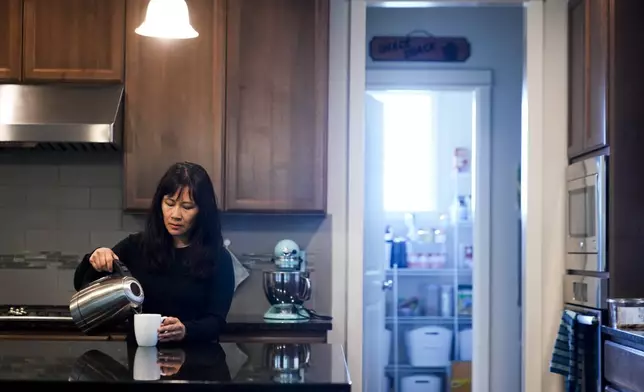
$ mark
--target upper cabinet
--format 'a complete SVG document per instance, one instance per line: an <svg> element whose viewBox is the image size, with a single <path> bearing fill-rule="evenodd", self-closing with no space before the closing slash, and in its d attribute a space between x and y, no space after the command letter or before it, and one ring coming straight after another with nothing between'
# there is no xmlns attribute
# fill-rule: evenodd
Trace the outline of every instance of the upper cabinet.
<svg viewBox="0 0 644 392"><path fill-rule="evenodd" d="M225 47L225 0L188 0L191 24L200 33L197 38L185 40L166 40L137 35L134 31L144 19L148 0L127 0L125 104L125 159L124 172L126 209L140 210L149 208L159 179L170 165L179 161L190 161L201 164L208 172L215 186L218 195L222 195L222 140L225 75L224 63Z"/></svg>
<svg viewBox="0 0 644 392"><path fill-rule="evenodd" d="M324 211L326 204L326 144L327 126L329 0L228 0L226 103L225 205L228 210L287 211Z"/></svg>
<svg viewBox="0 0 644 392"><path fill-rule="evenodd" d="M574 158L605 147L608 143L608 96L609 66L609 28L610 24L609 7L609 0L570 0L569 5L569 121L568 132L568 152L569 158Z"/></svg>
<svg viewBox="0 0 644 392"><path fill-rule="evenodd" d="M0 81L9 82L62 82L71 81L122 82L124 71L125 0L0 0Z"/></svg>
<svg viewBox="0 0 644 392"><path fill-rule="evenodd" d="M125 0L24 0L23 49L23 80L28 81L48 80L65 81L91 80L96 81L119 81L123 80L124 54Z"/></svg>
<svg viewBox="0 0 644 392"><path fill-rule="evenodd" d="M17 81L21 78L22 58L22 0L0 0L0 81Z"/></svg>
<svg viewBox="0 0 644 392"><path fill-rule="evenodd" d="M144 20L149 0L0 0L0 82L15 83L72 82L103 83L124 83L124 189L125 209L146 210L150 206L159 178L170 165L179 161L192 161L205 167L214 183L221 208L228 211L281 212L325 212L326 206L329 0L187 0L191 24L199 33L198 38L181 40L160 39L136 35L135 30Z"/></svg>
<svg viewBox="0 0 644 392"><path fill-rule="evenodd" d="M630 171L629 166L633 166L629 159L640 160L644 146L644 112L641 104L644 87L644 52L640 49L644 40L644 31L641 27L641 18L644 13L644 0L569 0L569 100L568 156L573 159L602 151L610 153L612 170L625 165L619 172L623 174Z"/></svg>

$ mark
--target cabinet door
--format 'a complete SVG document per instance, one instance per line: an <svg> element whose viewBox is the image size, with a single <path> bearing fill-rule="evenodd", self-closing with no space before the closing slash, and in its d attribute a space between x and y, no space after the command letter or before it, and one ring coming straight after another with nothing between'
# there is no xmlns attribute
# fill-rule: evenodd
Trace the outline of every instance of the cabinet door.
<svg viewBox="0 0 644 392"><path fill-rule="evenodd" d="M326 202L326 149L328 81L328 0L229 0L227 53L226 130L226 177L225 181L226 205L228 210L284 211L324 211Z"/></svg>
<svg viewBox="0 0 644 392"><path fill-rule="evenodd" d="M185 40L169 40L139 36L134 31L144 19L148 0L127 0L127 11L125 101L125 159L124 172L126 209L133 210L148 209L159 179L170 165L179 161L189 161L200 164L207 170L219 196L221 189L221 151L223 120L225 33L225 0L188 0L191 24L200 33L197 38Z"/></svg>
<svg viewBox="0 0 644 392"><path fill-rule="evenodd" d="M22 25L22 0L0 0L0 81L18 81L21 75Z"/></svg>
<svg viewBox="0 0 644 392"><path fill-rule="evenodd" d="M586 91L587 97L586 117L587 121L585 132L584 145L584 151L592 151L607 145L607 91L608 69L608 0L586 0L587 15L586 34L587 62Z"/></svg>
<svg viewBox="0 0 644 392"><path fill-rule="evenodd" d="M49 80L62 81L79 81L83 80L110 81L122 81L123 75L124 49L125 0L24 0L24 80L29 81Z"/></svg>
<svg viewBox="0 0 644 392"><path fill-rule="evenodd" d="M568 144L568 154L569 158L573 158L582 154L584 148L585 130L586 121L585 114L585 108L586 104L585 97L585 86L586 64L585 57L586 42L585 38L586 22L586 9L584 0L577 0L569 2L569 33L569 65L568 63L569 105Z"/></svg>

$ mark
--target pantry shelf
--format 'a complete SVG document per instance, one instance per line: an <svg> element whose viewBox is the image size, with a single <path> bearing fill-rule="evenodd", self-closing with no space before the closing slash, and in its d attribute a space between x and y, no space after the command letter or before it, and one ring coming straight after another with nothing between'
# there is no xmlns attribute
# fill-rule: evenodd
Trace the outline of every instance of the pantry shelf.
<svg viewBox="0 0 644 392"><path fill-rule="evenodd" d="M423 269L403 268L395 269L389 269L385 270L387 275L394 275L395 272L399 276L422 276L420 277L429 276L450 276L459 275L463 276L472 275L472 269Z"/></svg>
<svg viewBox="0 0 644 392"><path fill-rule="evenodd" d="M448 373L449 369L448 367L419 367L406 364L393 365L391 364L386 366L385 370L386 374L390 377L395 377L396 373L402 374L406 376L408 375L423 374L444 374Z"/></svg>
<svg viewBox="0 0 644 392"><path fill-rule="evenodd" d="M472 323L472 318L468 316L438 317L439 316L405 316L393 317L389 316L391 317L386 317L386 324L391 325L396 322L399 324L453 324L455 320L460 324L464 325L468 325Z"/></svg>

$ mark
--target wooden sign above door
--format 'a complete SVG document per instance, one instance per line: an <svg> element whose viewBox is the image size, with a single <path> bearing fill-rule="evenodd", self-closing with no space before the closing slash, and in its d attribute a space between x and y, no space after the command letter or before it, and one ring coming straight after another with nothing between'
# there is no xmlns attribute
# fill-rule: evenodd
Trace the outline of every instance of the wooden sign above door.
<svg viewBox="0 0 644 392"><path fill-rule="evenodd" d="M471 50L469 41L463 37L439 37L431 35L426 32L422 32L427 36L412 36L413 32L406 36L376 36L371 39L369 46L369 55L373 61L391 61L414 62L465 62L470 56Z"/></svg>

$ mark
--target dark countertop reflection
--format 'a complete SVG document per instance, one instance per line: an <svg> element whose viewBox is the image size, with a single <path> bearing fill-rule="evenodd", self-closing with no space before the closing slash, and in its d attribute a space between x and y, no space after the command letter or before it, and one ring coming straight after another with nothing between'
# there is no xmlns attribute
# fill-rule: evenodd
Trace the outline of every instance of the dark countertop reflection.
<svg viewBox="0 0 644 392"><path fill-rule="evenodd" d="M125 342L105 341L50 341L28 340L0 340L0 390L6 386L25 387L40 386L49 388L56 384L64 383L66 390L86 390L90 384L118 383L121 390L136 386L138 390L176 390L187 387L193 392L195 386L208 386L208 390L280 390L301 387L310 391L350 391L350 382L343 350L340 345L324 344L284 344L232 343L189 345L161 345L157 347L139 347Z"/></svg>

